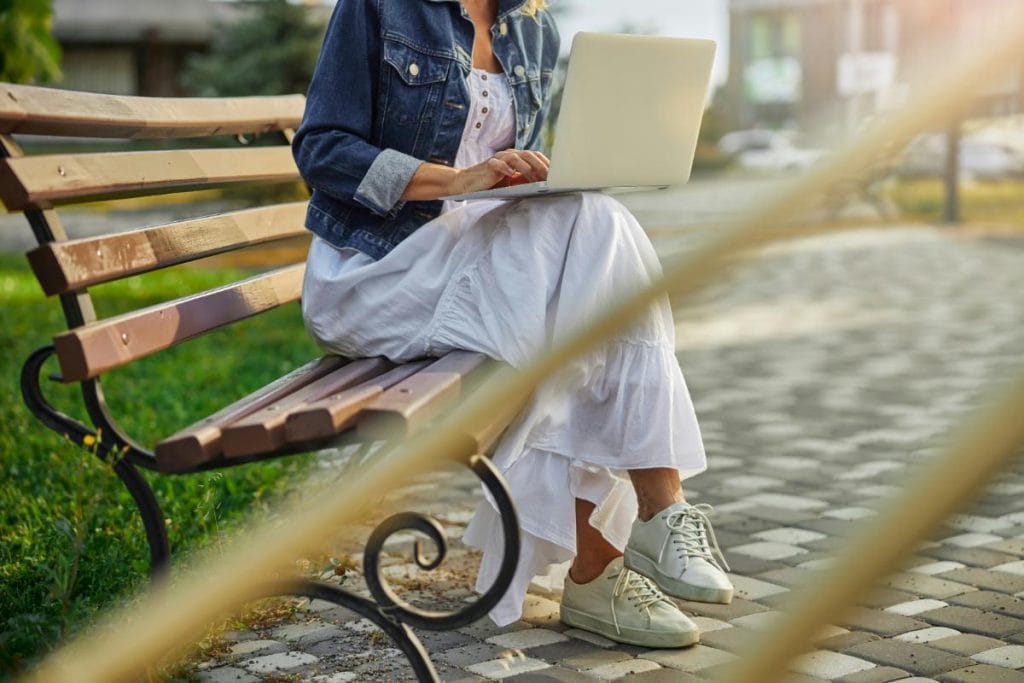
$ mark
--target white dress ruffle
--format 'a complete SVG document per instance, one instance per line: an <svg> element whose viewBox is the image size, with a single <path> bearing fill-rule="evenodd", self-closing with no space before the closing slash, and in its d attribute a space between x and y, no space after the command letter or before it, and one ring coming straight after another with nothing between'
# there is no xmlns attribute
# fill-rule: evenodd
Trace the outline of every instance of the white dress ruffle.
<svg viewBox="0 0 1024 683"><path fill-rule="evenodd" d="M337 249L316 237L310 248L302 299L304 317L310 333L325 349L347 356L385 356L400 362L459 349L478 351L518 368L631 290L645 285L661 273L657 257L643 229L624 206L604 194L584 193L514 201L484 200L447 203L441 215L415 231L379 262L352 249ZM591 522L615 547L624 548L638 506L626 469L676 467L684 478L702 472L707 465L692 404L674 353L674 326L667 298L637 317L636 323L542 384L499 442L492 460L508 480L523 531L520 563L512 587L490 615L500 626L519 619L530 580L553 564L570 560L576 552L574 497L584 498L597 506ZM508 89L501 76L474 71L470 79L476 113L469 118L456 166L467 167L503 148L510 133L508 118L480 115L482 90ZM497 575L502 551L500 523L492 504L485 500L468 526L464 540L484 551L476 589L485 590Z"/></svg>

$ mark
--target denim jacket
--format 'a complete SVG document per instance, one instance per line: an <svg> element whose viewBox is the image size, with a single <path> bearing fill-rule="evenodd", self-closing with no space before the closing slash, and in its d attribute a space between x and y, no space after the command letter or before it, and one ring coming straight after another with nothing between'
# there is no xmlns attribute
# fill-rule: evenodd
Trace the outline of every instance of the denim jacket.
<svg viewBox="0 0 1024 683"><path fill-rule="evenodd" d="M302 176L313 191L307 212L306 227L336 247L352 247L378 260L420 226L439 215L442 201L400 201L400 197L422 161L453 165L468 114L469 94L466 78L472 66L473 24L458 0L339 0L334 10L308 93L303 121L293 140L293 154ZM521 13L526 0L498 0L497 20L491 29L493 50L510 83L515 105L515 148L537 149L546 110L550 79L559 52L559 38L551 15L542 9L534 18Z"/></svg>

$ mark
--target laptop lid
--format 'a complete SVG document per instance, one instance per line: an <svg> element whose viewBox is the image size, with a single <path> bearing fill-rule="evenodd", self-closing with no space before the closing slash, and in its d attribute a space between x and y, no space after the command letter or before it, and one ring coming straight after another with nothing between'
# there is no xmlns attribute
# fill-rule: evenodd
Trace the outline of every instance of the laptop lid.
<svg viewBox="0 0 1024 683"><path fill-rule="evenodd" d="M683 184L689 179L705 104L716 46L709 40L579 32L574 37L551 158L548 187L658 186Z"/></svg>

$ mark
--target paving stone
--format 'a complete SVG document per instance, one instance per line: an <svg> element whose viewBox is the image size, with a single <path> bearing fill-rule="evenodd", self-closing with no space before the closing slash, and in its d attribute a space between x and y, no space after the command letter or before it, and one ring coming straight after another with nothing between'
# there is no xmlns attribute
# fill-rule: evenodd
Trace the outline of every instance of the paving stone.
<svg viewBox="0 0 1024 683"><path fill-rule="evenodd" d="M735 660L736 656L728 652L704 645L698 644L687 648L666 650L653 650L640 655L639 658L656 662L664 667L687 672L697 672L721 664Z"/></svg>
<svg viewBox="0 0 1024 683"><path fill-rule="evenodd" d="M949 602L959 605L981 609L986 611L1000 613L1019 618L1024 619L1024 599L991 591L978 591L951 598Z"/></svg>
<svg viewBox="0 0 1024 683"><path fill-rule="evenodd" d="M817 577L813 571L806 569L802 569L791 567L770 571L759 574L757 578L766 582L783 586L789 588L797 588L810 585Z"/></svg>
<svg viewBox="0 0 1024 683"><path fill-rule="evenodd" d="M640 673L660 669L660 665L655 662L643 659L628 659L593 669L587 672L587 674L602 680L616 680L630 674Z"/></svg>
<svg viewBox="0 0 1024 683"><path fill-rule="evenodd" d="M292 651L266 655L254 658L241 662L240 666L251 672L261 674L290 673L295 672L317 662L317 657L308 653Z"/></svg>
<svg viewBox="0 0 1024 683"><path fill-rule="evenodd" d="M1010 562L990 568L994 571L999 571L1009 573L1020 576L1024 576L1024 560L1019 560L1021 561Z"/></svg>
<svg viewBox="0 0 1024 683"><path fill-rule="evenodd" d="M1024 576L1017 576L1013 574L1002 572L995 572L978 568L965 568L950 571L940 575L945 578L978 587L1006 593L1012 593L1024 591Z"/></svg>
<svg viewBox="0 0 1024 683"><path fill-rule="evenodd" d="M465 668L472 664L496 659L507 650L502 647L484 642L475 642L468 645L451 649L433 656L436 661L443 662L459 668Z"/></svg>
<svg viewBox="0 0 1024 683"><path fill-rule="evenodd" d="M909 569L910 572L931 575L941 574L952 570L962 568L967 566L959 562L943 561L931 562L916 566Z"/></svg>
<svg viewBox="0 0 1024 683"><path fill-rule="evenodd" d="M879 610L855 607L846 613L840 624L854 630L861 630L887 637L928 627L928 623L909 617L887 613Z"/></svg>
<svg viewBox="0 0 1024 683"><path fill-rule="evenodd" d="M981 663L1011 669L1019 669L1024 667L1024 646L1018 645L1007 645L980 652L972 655L971 658Z"/></svg>
<svg viewBox="0 0 1024 683"><path fill-rule="evenodd" d="M993 649L1005 645L1002 641L992 638L975 634L959 634L932 641L928 644L932 647L962 655L969 656L985 650Z"/></svg>
<svg viewBox="0 0 1024 683"><path fill-rule="evenodd" d="M820 640L815 643L819 648L824 649L838 651L844 651L863 643L877 640L881 637L877 635L860 631L849 631L849 632L833 636Z"/></svg>
<svg viewBox="0 0 1024 683"><path fill-rule="evenodd" d="M434 631L418 630L417 635L424 646L430 653L437 653L465 645L477 641L471 637L456 631Z"/></svg>
<svg viewBox="0 0 1024 683"><path fill-rule="evenodd" d="M702 634L710 633L719 630L732 628L732 625L726 622L707 617L698 616L690 617L697 625L699 627Z"/></svg>
<svg viewBox="0 0 1024 683"><path fill-rule="evenodd" d="M903 642L916 643L928 643L960 634L958 630L945 627L930 627L928 628L912 631L894 636L895 639Z"/></svg>
<svg viewBox="0 0 1024 683"><path fill-rule="evenodd" d="M615 646L615 642L591 632L579 629L567 629L563 634L571 638L578 639L602 648L609 648Z"/></svg>
<svg viewBox="0 0 1024 683"><path fill-rule="evenodd" d="M921 599L908 602L899 603L885 608L885 611L906 616L912 616L927 611L947 606L947 603L938 600L930 599Z"/></svg>
<svg viewBox="0 0 1024 683"><path fill-rule="evenodd" d="M517 674L505 679L510 683L591 683L600 680L580 672L556 666L552 666L547 668L526 673Z"/></svg>
<svg viewBox="0 0 1024 683"><path fill-rule="evenodd" d="M1020 672L984 664L978 664L946 673L937 678L943 683L1022 683L1024 676Z"/></svg>
<svg viewBox="0 0 1024 683"><path fill-rule="evenodd" d="M897 668L884 666L876 667L837 678L837 683L889 683L892 681L906 681L909 675L907 672Z"/></svg>
<svg viewBox="0 0 1024 683"><path fill-rule="evenodd" d="M529 654L533 658L540 659L555 664L563 664L574 669L586 669L616 660L604 658L609 654L622 658L630 656L612 649L606 649L575 638L569 638L563 641L531 648ZM599 662L591 665L578 665L571 660L587 661L591 659Z"/></svg>
<svg viewBox="0 0 1024 683"><path fill-rule="evenodd" d="M874 663L852 656L826 650L817 650L800 656L791 662L790 668L799 673L827 680L831 680L854 673L876 667Z"/></svg>
<svg viewBox="0 0 1024 683"><path fill-rule="evenodd" d="M622 683L697 683L702 680L691 674L669 669L660 668L644 672L627 675L618 680Z"/></svg>
<svg viewBox="0 0 1024 683"><path fill-rule="evenodd" d="M730 578L735 589L735 595L742 598L755 601L767 596L788 592L788 588L780 586L756 579L740 575L730 574Z"/></svg>
<svg viewBox="0 0 1024 683"><path fill-rule="evenodd" d="M1009 528L1015 525L1011 520L1003 518L992 518L975 515L962 514L960 515L955 515L946 522L949 527L966 531L982 533L990 533Z"/></svg>
<svg viewBox="0 0 1024 683"><path fill-rule="evenodd" d="M960 562L969 566L987 568L1019 559L1014 555L996 551L981 547L966 548L944 545L928 549L926 554L939 560L946 560Z"/></svg>
<svg viewBox="0 0 1024 683"><path fill-rule="evenodd" d="M503 647L524 650L531 648L568 640L564 634L541 628L526 629L487 638L486 642Z"/></svg>
<svg viewBox="0 0 1024 683"><path fill-rule="evenodd" d="M781 507L751 503L752 507L744 510L744 513L754 518L772 522L782 525L796 525L809 519L817 518L818 514L817 511L803 511ZM750 497L746 500L750 501Z"/></svg>
<svg viewBox="0 0 1024 683"><path fill-rule="evenodd" d="M888 608L898 605L915 601L916 597L914 594L899 590L888 588L880 588L876 587L871 589L863 596L859 602L862 606L893 611ZM932 609L945 605L943 604L932 607ZM892 611L898 614L902 612Z"/></svg>
<svg viewBox="0 0 1024 683"><path fill-rule="evenodd" d="M502 680L524 673L533 672L549 668L551 665L545 662L527 657L505 657L477 663L465 667L466 670L489 679Z"/></svg>
<svg viewBox="0 0 1024 683"><path fill-rule="evenodd" d="M315 676L311 679L312 683L350 683L353 681L357 680L358 676L355 672L338 672L331 674L321 675Z"/></svg>
<svg viewBox="0 0 1024 683"><path fill-rule="evenodd" d="M753 538L758 538L766 541L792 545L799 545L827 538L826 534L794 527L779 527L752 534Z"/></svg>
<svg viewBox="0 0 1024 683"><path fill-rule="evenodd" d="M1007 539L987 545L986 549L1002 553L1019 556L1024 556L1024 537L1018 537Z"/></svg>
<svg viewBox="0 0 1024 683"><path fill-rule="evenodd" d="M782 543L764 541L766 542L757 542L729 548L729 552L738 554L749 555L758 559L771 560L778 560L797 555L805 554L809 551L800 547Z"/></svg>
<svg viewBox="0 0 1024 683"><path fill-rule="evenodd" d="M981 611L974 608L951 606L918 615L918 617L934 624L946 626L965 632L973 632L998 638L1024 631L1024 621L1016 618Z"/></svg>
<svg viewBox="0 0 1024 683"><path fill-rule="evenodd" d="M233 645L228 649L232 655L239 656L249 656L271 654L287 651L289 647L283 643L272 640L246 640Z"/></svg>
<svg viewBox="0 0 1024 683"><path fill-rule="evenodd" d="M936 577L906 572L895 574L886 578L883 582L886 586L921 596L941 600L953 596L976 590L974 587L963 583Z"/></svg>
<svg viewBox="0 0 1024 683"><path fill-rule="evenodd" d="M881 640L853 647L847 652L878 664L895 667L917 674L932 676L970 665L970 661L963 657L923 645L889 640Z"/></svg>
<svg viewBox="0 0 1024 683"><path fill-rule="evenodd" d="M731 603L727 605L712 603L705 603L686 601L676 601L681 609L688 614L695 614L710 617L722 621L730 622L735 618L768 610L763 606L754 602L734 597Z"/></svg>
<svg viewBox="0 0 1024 683"><path fill-rule="evenodd" d="M242 669L230 666L224 666L194 673L194 679L200 683L259 683L260 679L254 675Z"/></svg>
<svg viewBox="0 0 1024 683"><path fill-rule="evenodd" d="M775 629L784 618L785 615L777 611L766 611L735 618L731 621L734 627L747 628L755 631L766 632Z"/></svg>
<svg viewBox="0 0 1024 683"><path fill-rule="evenodd" d="M850 507L838 508L826 510L821 513L823 516L839 520L850 521L854 521L874 516L878 513L875 509L854 506Z"/></svg>
<svg viewBox="0 0 1024 683"><path fill-rule="evenodd" d="M591 651L580 653L560 659L559 663L574 669L586 671L602 667L628 659L633 659L634 655L619 649L605 649L595 648Z"/></svg>
<svg viewBox="0 0 1024 683"><path fill-rule="evenodd" d="M739 628L731 628L701 634L700 643L717 649L733 653L740 653L749 652L752 644L757 638L758 634L752 630Z"/></svg>

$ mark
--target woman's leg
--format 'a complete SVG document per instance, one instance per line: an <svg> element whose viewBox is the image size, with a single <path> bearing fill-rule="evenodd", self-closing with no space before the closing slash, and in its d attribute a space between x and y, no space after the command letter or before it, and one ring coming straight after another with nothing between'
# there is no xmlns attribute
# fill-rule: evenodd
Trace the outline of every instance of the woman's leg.
<svg viewBox="0 0 1024 683"><path fill-rule="evenodd" d="M609 562L621 556L621 552L606 540L597 529L592 526L589 521L595 507L594 503L580 498L575 498L575 517L577 553L569 570L570 577L577 583L588 583L603 573Z"/></svg>
<svg viewBox="0 0 1024 683"><path fill-rule="evenodd" d="M630 469L629 474L637 495L639 520L646 522L655 515L671 505L685 501L681 488L679 472L673 468Z"/></svg>
<svg viewBox="0 0 1024 683"><path fill-rule="evenodd" d="M578 583L586 583L600 575L611 560L623 554L604 538L589 522L595 507L594 503L580 498L575 498L575 516L577 552L569 571L572 578ZM645 522L659 512L673 504L685 501L681 488L679 472L672 468L633 469L629 472L638 500L638 517Z"/></svg>

